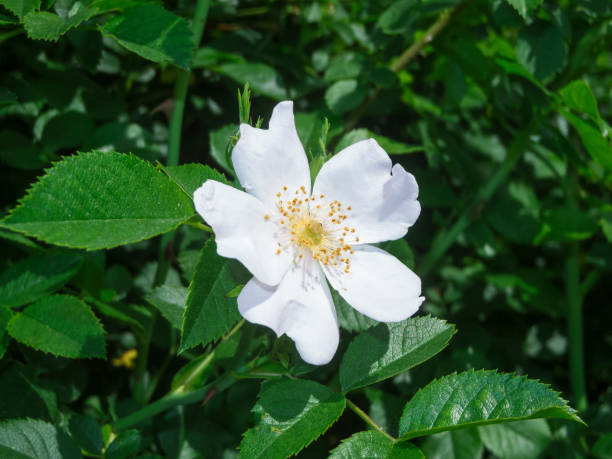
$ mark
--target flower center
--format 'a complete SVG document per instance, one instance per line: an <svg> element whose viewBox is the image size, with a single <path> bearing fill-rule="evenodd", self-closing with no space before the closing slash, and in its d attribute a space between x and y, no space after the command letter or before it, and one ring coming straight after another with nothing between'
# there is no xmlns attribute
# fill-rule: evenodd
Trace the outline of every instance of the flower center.
<svg viewBox="0 0 612 459"><path fill-rule="evenodd" d="M352 212L351 206L344 206L337 200L331 201L327 200L324 195L314 196L308 196L304 186L292 193L285 186L281 192L277 193L277 216L271 219L269 214L264 216L265 220L274 221L279 224L279 230L275 234L278 240L277 254L290 249L296 259L302 259L306 251L325 268L336 270L341 270L348 274L350 267L350 255L354 253L351 244L360 242L353 228L347 227L344 222Z"/></svg>
<svg viewBox="0 0 612 459"><path fill-rule="evenodd" d="M310 248L314 247L318 247L321 243L325 235L325 232L321 223L315 220L305 220L302 225L297 227L298 243L299 245Z"/></svg>

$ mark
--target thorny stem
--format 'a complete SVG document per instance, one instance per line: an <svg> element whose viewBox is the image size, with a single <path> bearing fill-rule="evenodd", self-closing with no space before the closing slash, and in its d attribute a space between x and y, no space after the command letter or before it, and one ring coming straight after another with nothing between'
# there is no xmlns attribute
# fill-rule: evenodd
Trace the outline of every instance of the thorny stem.
<svg viewBox="0 0 612 459"><path fill-rule="evenodd" d="M396 73L408 65L413 59L419 55L427 44L433 41L436 36L447 26L452 18L459 10L464 5L459 5L453 8L445 10L439 15L437 20L428 28L421 38L416 41L399 56L390 66L390 70ZM352 130L367 111L369 107L379 94L381 88L375 88L351 114L348 118L344 126L344 133Z"/></svg>
<svg viewBox="0 0 612 459"><path fill-rule="evenodd" d="M350 400L346 399L348 407L370 426L375 430L386 436L388 438L395 443L397 440L386 432L370 417L359 407Z"/></svg>

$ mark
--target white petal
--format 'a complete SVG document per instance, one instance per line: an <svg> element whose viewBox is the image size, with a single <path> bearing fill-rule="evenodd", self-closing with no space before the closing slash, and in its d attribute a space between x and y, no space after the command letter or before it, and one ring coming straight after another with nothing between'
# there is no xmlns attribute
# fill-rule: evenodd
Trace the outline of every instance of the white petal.
<svg viewBox="0 0 612 459"><path fill-rule="evenodd" d="M350 205L351 209L347 214L348 218L342 223L356 229L355 235L359 237L359 243L371 243L398 239L405 235L409 227L414 224L420 213L420 205L418 201L418 186L413 175L405 171L401 165L397 164L392 168L391 160L387 154L374 139L369 139L354 144L342 150L323 165L315 181L313 196L325 195L328 201L338 200L346 210Z"/></svg>
<svg viewBox="0 0 612 459"><path fill-rule="evenodd" d="M268 206L274 206L277 199L276 194L282 191L285 185L291 193L303 186L310 194L310 175L308 161L294 125L293 104L290 100L278 103L273 111L268 130L254 128L246 124L240 125L240 138L232 153L232 160L238 179L246 191L259 199Z"/></svg>
<svg viewBox="0 0 612 459"><path fill-rule="evenodd" d="M295 341L297 350L304 361L314 365L322 365L327 363L334 357L339 341L339 330L335 311L329 289L319 265L311 259L306 262L307 270L302 265L292 267L277 287L270 287L253 278L245 285L238 298L238 305L240 312L248 321L272 328L278 336L286 334Z"/></svg>
<svg viewBox="0 0 612 459"><path fill-rule="evenodd" d="M373 246L363 245L354 248L354 254L350 255L350 270L348 274L341 271L326 270L327 277L331 284L350 305L363 314L376 320L384 322L394 322L404 320L416 312L424 300L421 294L421 282L418 276L396 258L384 251Z"/></svg>
<svg viewBox="0 0 612 459"><path fill-rule="evenodd" d="M291 265L291 256L285 252L277 255L277 240L273 237L277 224L265 219L266 211L263 204L259 200L248 194L216 181L208 180L194 192L194 202L196 210L202 217L214 230L218 253L222 256L237 259L260 281L270 285L277 285Z"/></svg>

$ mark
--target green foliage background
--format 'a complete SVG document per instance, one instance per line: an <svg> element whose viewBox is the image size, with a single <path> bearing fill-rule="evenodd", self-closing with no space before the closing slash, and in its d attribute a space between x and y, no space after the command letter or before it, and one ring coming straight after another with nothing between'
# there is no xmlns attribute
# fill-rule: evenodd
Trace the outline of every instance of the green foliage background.
<svg viewBox="0 0 612 459"><path fill-rule="evenodd" d="M508 0L288 1L0 0L0 313L0 454L110 457L235 457L275 457L462 457L612 457L612 289L612 145L609 138L612 85L612 3L606 0ZM241 321L234 300L249 275L239 263L217 257L214 242L193 209L190 195L207 177L235 184L229 156L239 122L266 123L274 104L292 98L297 127L315 173L328 156L359 140L372 137L419 181L422 214L405 239L381 245L421 275L426 299L420 317L395 325L377 325L334 296L342 332L340 348L331 364L317 369L301 362L291 341ZM584 424L562 398L571 400Z"/></svg>

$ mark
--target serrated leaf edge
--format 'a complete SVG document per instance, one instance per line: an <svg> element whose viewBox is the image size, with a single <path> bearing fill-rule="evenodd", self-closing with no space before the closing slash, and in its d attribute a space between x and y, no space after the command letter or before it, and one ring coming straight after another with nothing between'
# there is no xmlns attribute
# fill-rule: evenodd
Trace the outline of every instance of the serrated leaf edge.
<svg viewBox="0 0 612 459"><path fill-rule="evenodd" d="M105 360L107 359L107 344L106 339L103 340L104 348L104 356L89 355L69 356L55 353L21 341L16 338L11 334L9 329L14 321L18 319L22 312L13 315L7 324L6 329L12 339L24 345L42 352L53 356L74 359L86 359L88 360L98 358ZM100 327L102 331L102 337L104 338L106 334L103 323L100 320L94 313L91 306L84 301L74 296L62 294L55 294L46 296L37 300L37 302L49 297L56 296L68 297L73 298L84 304L89 312Z"/></svg>
<svg viewBox="0 0 612 459"><path fill-rule="evenodd" d="M336 423L338 419L342 416L346 408L346 397L344 397L344 394L331 391L334 394L341 395L343 404L342 409L339 413L338 416L327 425L318 436L312 439L287 457L295 456L305 448L311 444L326 432L332 425ZM250 410L251 413L256 414L255 408L259 401L264 385L268 381L264 381L258 395L257 400L253 406ZM242 434L243 441L250 432L257 430L261 426L257 425L251 428L250 428ZM278 384L283 382L289 381L289 379L284 379L279 381L273 381L274 384ZM242 440L238 447L241 452ZM306 381L315 382L317 381L303 380L299 381ZM239 459L241 459L241 455L239 453Z"/></svg>
<svg viewBox="0 0 612 459"><path fill-rule="evenodd" d="M132 153L122 153L114 151L108 152L97 150L92 150L88 152L79 152L75 155L68 156L56 161L53 161L49 167L43 169L44 174L38 177L38 180L29 187L24 195L18 199L17 204L5 217L0 220L0 228L7 229L17 233L25 235L39 241L62 247L81 249L92 251L103 249L108 249L134 243L140 242L173 231L192 217L192 215L178 222L168 230L164 232L160 232L147 237L140 238L119 244L115 245L94 247L72 244L67 244L55 242L49 242L31 233L27 230L17 228L6 223L6 220L12 216L31 196L34 189L45 181L48 177L50 172L57 166L89 155L102 154L106 155L113 154L131 157L145 164L160 173L162 173L148 162ZM174 181L169 179L173 185L178 187Z"/></svg>
<svg viewBox="0 0 612 459"><path fill-rule="evenodd" d="M405 371L415 367L434 357L446 348L448 344L457 331L456 325L445 320L434 317L429 314L424 316L413 317L412 319L418 320L433 319L443 323L443 325L448 325L450 333L447 340L444 343L440 350L427 359L418 362L404 370ZM371 381L366 379L362 380L363 382L347 388L341 387L344 394L385 380L395 375L391 375L380 379L377 378ZM347 351L353 343L357 340L360 335L370 332L377 326L370 327L358 334L351 342L347 348ZM342 358L341 367L346 355L346 351Z"/></svg>
<svg viewBox="0 0 612 459"><path fill-rule="evenodd" d="M527 375L520 375L513 373L502 372L495 370L480 369L480 370L470 369L460 373L454 372L449 374L432 380L425 386L419 389L406 404L400 418L400 424L409 403L421 392L431 385L445 378L453 376L458 376L471 373L475 375L480 374L494 374L521 379L525 381L534 382L543 386L557 397L563 406L554 406L538 410L527 417L517 417L501 418L493 420L475 421L452 426L446 426L409 432L398 437L398 442L410 440L419 437L447 431L457 430L474 426L497 424L524 420L542 418L536 415L550 408L557 408L565 410L571 416L573 420L587 426L587 424L577 415L577 411L569 405L569 402L560 396L561 393L551 388L551 385L538 379L529 379Z"/></svg>

